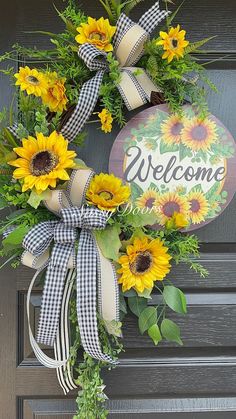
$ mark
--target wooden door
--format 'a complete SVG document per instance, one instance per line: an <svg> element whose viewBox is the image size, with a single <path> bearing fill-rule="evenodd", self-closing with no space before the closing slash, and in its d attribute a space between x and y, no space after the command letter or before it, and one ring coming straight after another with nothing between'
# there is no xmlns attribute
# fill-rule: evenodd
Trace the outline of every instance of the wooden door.
<svg viewBox="0 0 236 419"><path fill-rule="evenodd" d="M234 199L224 213L213 222L196 233L202 241L202 263L210 272L209 278L201 279L182 266L174 269L172 276L176 284L186 292L189 305L189 312L186 318L178 317L178 322L181 326L184 343L184 348L165 343L154 348L148 339L139 335L135 318L130 314L124 328L124 339L126 351L117 370L104 373L109 399L110 417L116 419L140 418L187 419L228 419L236 417L236 236L235 208L236 199ZM0 419L71 419L75 408L75 392L65 398L57 383L55 372L42 367L32 354L28 339L25 309L26 292L33 271L21 267L15 271L5 268L0 274ZM219 35L207 47L214 51L201 56L203 61L219 59L209 66L209 74L219 89L219 95L211 93L209 97L210 109L229 129L236 139L236 0L186 0L178 19L193 40L213 35ZM52 0L33 1L29 0L9 0L1 2L0 17L0 51L7 50L15 42L42 47L47 46L47 40L39 35L30 35L23 32L38 29L56 32L61 24L55 13ZM97 170L107 171L109 153L116 133L106 136L90 129L86 145L80 152L80 157ZM36 328L40 304L40 289L35 289L31 301L31 321ZM4 75L0 77L0 97L1 107L10 101L10 88ZM87 0L83 5L88 15L101 16L101 9L96 0ZM145 0L136 11L135 18L154 1ZM57 8L63 7L63 2L55 1Z"/></svg>

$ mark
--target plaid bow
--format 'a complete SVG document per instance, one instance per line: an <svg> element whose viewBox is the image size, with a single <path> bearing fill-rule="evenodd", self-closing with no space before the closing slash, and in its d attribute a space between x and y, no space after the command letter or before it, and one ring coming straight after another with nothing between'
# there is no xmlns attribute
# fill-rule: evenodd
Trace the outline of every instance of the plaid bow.
<svg viewBox="0 0 236 419"><path fill-rule="evenodd" d="M60 211L61 220L44 222L40 223L29 231L23 241L23 247L38 259L49 250L47 249L53 244L51 254L46 263L47 267L46 277L43 292L42 303L39 322L37 341L47 345L53 346L58 329L61 307L64 285L68 267L69 259L73 257L73 265L77 267L77 308L78 322L82 344L86 352L93 357L97 359L109 362L115 362L108 356L103 354L100 346L97 325L97 273L99 266L98 252L95 238L92 231L95 229L105 229L110 213L93 208L83 207L75 207L65 208ZM81 229L79 239L77 255L75 255L75 244L77 237L77 228Z"/></svg>

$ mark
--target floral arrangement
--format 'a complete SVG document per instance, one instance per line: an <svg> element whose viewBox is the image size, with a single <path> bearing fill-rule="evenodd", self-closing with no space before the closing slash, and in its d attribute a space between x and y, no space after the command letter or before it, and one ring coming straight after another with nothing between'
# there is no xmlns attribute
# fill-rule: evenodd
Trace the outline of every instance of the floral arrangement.
<svg viewBox="0 0 236 419"><path fill-rule="evenodd" d="M100 0L108 16L97 20L87 16L70 0L64 11L57 13L65 24L65 31L59 34L38 32L50 37L54 48L49 50L29 49L19 45L1 57L1 61L15 59L16 54L25 58L27 66L20 66L16 75L11 67L2 71L11 77L17 89L10 108L0 113L0 209L15 207L1 222L2 243L1 256L7 259L2 266L9 262L15 267L21 262L37 270L29 289L27 302L34 284L39 280L44 284L37 343L29 327L30 341L36 356L44 365L57 369L60 384L65 393L78 386L80 390L77 399L78 411L74 418L107 418L105 388L100 374L101 368L115 366L122 348L121 337L121 326L129 309L136 317L141 334L147 334L156 346L164 339L182 345L179 326L169 318L169 310L186 315L186 296L168 278L172 265L183 262L204 277L208 272L194 260L199 256L198 237L181 233L188 226L188 211L176 212L161 220L158 211L125 211L131 195L130 187L112 174L94 174L70 147L69 142L80 146L86 135L83 130L86 123L99 122L103 133L111 132L113 124L125 125L126 108L134 109L148 102L157 103L167 102L176 117L186 99L198 108L202 119L207 113L205 90L199 81L214 87L205 75L203 66L193 56L209 39L193 43L186 39L186 33L179 25L171 26L177 12L161 11L158 2L143 15L137 26L128 16L132 9L140 1ZM38 346L38 342L54 345L55 359L48 358ZM149 35L165 17L167 26L151 39ZM149 304L154 293L160 294L160 302L157 307ZM66 338L63 348L58 324L63 324ZM133 54L125 48L127 35L131 41ZM141 208L143 200L155 198L151 195L139 198ZM165 138L169 145L168 127L165 127ZM162 228L157 230L152 227L161 221ZM84 349L82 361L79 354ZM70 324L70 333L68 327L68 315Z"/></svg>

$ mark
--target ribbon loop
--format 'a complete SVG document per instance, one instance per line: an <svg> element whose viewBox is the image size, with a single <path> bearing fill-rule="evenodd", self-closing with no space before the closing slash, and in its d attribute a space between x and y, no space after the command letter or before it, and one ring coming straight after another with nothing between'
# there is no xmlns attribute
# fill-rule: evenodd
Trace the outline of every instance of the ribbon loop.
<svg viewBox="0 0 236 419"><path fill-rule="evenodd" d="M106 70L108 67L106 57L107 59L107 54L103 51L102 50L98 50L96 47L91 44L87 43L81 45L78 51L78 53L79 57L83 60L86 65L91 71L102 70Z"/></svg>
<svg viewBox="0 0 236 419"><path fill-rule="evenodd" d="M43 254L47 249L50 245L50 244L53 239L53 235L54 229L57 224L57 221L46 221L48 222L44 222L40 223L31 229L26 235L23 240L23 246L27 251L31 253L35 256L39 256Z"/></svg>
<svg viewBox="0 0 236 419"><path fill-rule="evenodd" d="M54 229L54 242L57 243L65 244L66 243L73 243L76 241L77 235L76 229L70 226L66 226L65 224L61 222L56 225Z"/></svg>

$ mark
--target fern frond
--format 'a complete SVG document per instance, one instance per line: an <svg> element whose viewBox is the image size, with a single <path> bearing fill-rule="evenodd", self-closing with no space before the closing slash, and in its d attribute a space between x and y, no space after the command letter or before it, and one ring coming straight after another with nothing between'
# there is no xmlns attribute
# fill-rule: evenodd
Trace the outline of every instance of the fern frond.
<svg viewBox="0 0 236 419"><path fill-rule="evenodd" d="M216 37L217 36L213 36L211 37L205 38L201 40L194 43L189 44L186 48L185 51L186 54L189 54L194 52L198 52L199 48L200 48L208 42Z"/></svg>

